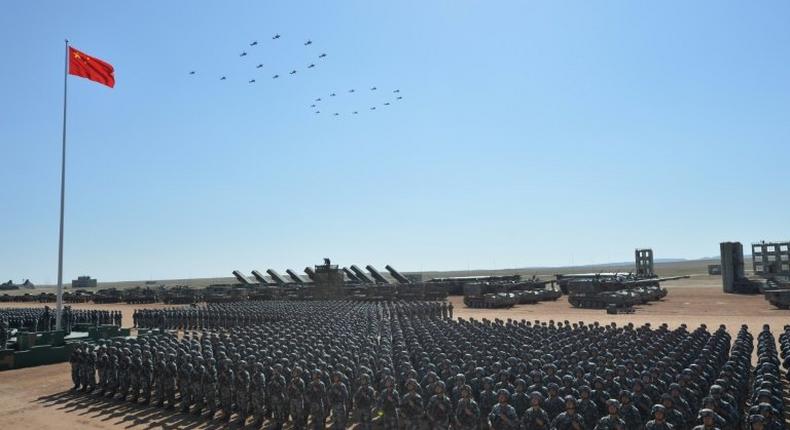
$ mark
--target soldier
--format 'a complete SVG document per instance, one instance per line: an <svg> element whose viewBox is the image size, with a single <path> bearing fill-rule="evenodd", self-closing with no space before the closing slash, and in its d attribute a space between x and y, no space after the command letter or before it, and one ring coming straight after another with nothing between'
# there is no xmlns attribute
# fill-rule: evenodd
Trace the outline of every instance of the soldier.
<svg viewBox="0 0 790 430"><path fill-rule="evenodd" d="M479 403L481 411L481 429L486 430L489 428L488 419L488 415L491 411L497 402L497 396L495 392L493 392L493 379L489 377L485 377L483 380L483 388L479 395Z"/></svg>
<svg viewBox="0 0 790 430"><path fill-rule="evenodd" d="M577 406L578 412L582 417L585 424L585 428L589 429L593 429L599 418L598 409L597 405L590 399L591 392L590 388L585 385L579 388L581 398L580 399Z"/></svg>
<svg viewBox="0 0 790 430"><path fill-rule="evenodd" d="M562 398L559 397L559 388L557 384L552 382L548 384L548 399L544 403L544 407L549 416L550 420L552 420L561 413L565 408L565 403Z"/></svg>
<svg viewBox="0 0 790 430"><path fill-rule="evenodd" d="M549 429L550 421L549 417L546 411L542 409L543 397L540 392L535 391L530 394L530 400L531 404L522 417L522 427L526 430L540 430Z"/></svg>
<svg viewBox="0 0 790 430"><path fill-rule="evenodd" d="M765 430L764 420L764 416L758 414L754 414L749 417L748 425L749 424L748 430Z"/></svg>
<svg viewBox="0 0 790 430"><path fill-rule="evenodd" d="M71 366L71 375L72 381L74 385L72 391L79 390L82 386L80 367L81 363L82 355L82 347L81 345L74 348L71 353L69 361Z"/></svg>
<svg viewBox="0 0 790 430"><path fill-rule="evenodd" d="M720 429L715 425L715 419L712 410L706 408L701 410L699 414L703 422L701 425L695 426L693 430L716 430Z"/></svg>
<svg viewBox="0 0 790 430"><path fill-rule="evenodd" d="M520 420L526 410L530 405L530 401L528 396L526 392L526 382L522 379L517 379L515 383L515 392L512 396L510 402L515 409Z"/></svg>
<svg viewBox="0 0 790 430"><path fill-rule="evenodd" d="M423 400L418 391L419 386L416 380L410 377L406 382L406 386L407 392L404 396L401 402L401 410L403 417L404 426L406 430L417 430L421 427L421 423L424 415Z"/></svg>
<svg viewBox="0 0 790 430"><path fill-rule="evenodd" d="M763 427L768 430L783 430L784 426L780 419L776 417L775 410L770 403L759 403L758 408L759 413L763 418Z"/></svg>
<svg viewBox="0 0 790 430"><path fill-rule="evenodd" d="M205 389L204 382L206 378L207 369L203 363L203 359L199 356L195 361L191 375L191 380L190 384L191 390L191 399L195 406L193 413L198 416L202 415L203 409L205 405L205 398L206 398L204 390Z"/></svg>
<svg viewBox="0 0 790 430"><path fill-rule="evenodd" d="M216 360L212 357L207 360L207 364L203 372L201 384L203 389L207 406L209 410L209 417L213 419L219 407L218 390L218 376L216 368Z"/></svg>
<svg viewBox="0 0 790 430"><path fill-rule="evenodd" d="M151 387L151 391L156 390L157 400L156 405L162 408L164 398L163 394L164 390L164 373L166 369L166 362L164 359L163 352L154 348L154 359L152 363ZM153 394L151 394L151 400L153 400Z"/></svg>
<svg viewBox="0 0 790 430"><path fill-rule="evenodd" d="M176 356L173 354L169 354L167 358L167 362L163 376L164 380L162 384L163 388L162 394L162 398L160 398L160 402L167 398L168 406L167 408L171 410L175 408L176 388L177 386L178 370L176 362Z"/></svg>
<svg viewBox="0 0 790 430"><path fill-rule="evenodd" d="M631 393L626 390L621 390L620 395L620 408L619 415L626 424L626 428L630 430L640 430L644 427L641 415L638 410L631 402Z"/></svg>
<svg viewBox="0 0 790 430"><path fill-rule="evenodd" d="M653 420L648 421L645 427L645 430L673 430L674 428L671 424L666 421L666 408L661 404L656 404L652 406L651 412L653 416Z"/></svg>
<svg viewBox="0 0 790 430"><path fill-rule="evenodd" d="M429 423L432 429L443 430L449 429L451 417L453 414L451 401L445 392L445 385L443 381L439 381L434 384L434 394L429 401L426 410L426 414Z"/></svg>
<svg viewBox="0 0 790 430"><path fill-rule="evenodd" d="M370 379L367 373L360 376L360 386L355 393L354 398L354 404L357 411L358 421L362 430L368 430L372 429L372 408L375 395L375 391L369 384Z"/></svg>
<svg viewBox="0 0 790 430"><path fill-rule="evenodd" d="M141 385L141 378L142 358L140 355L139 350L135 349L133 353L134 354L131 360L131 364L129 368L130 378L131 401L134 403L138 402Z"/></svg>
<svg viewBox="0 0 790 430"><path fill-rule="evenodd" d="M465 385L460 388L461 396L456 407L455 418L455 425L458 430L475 430L478 428L480 420L480 410L477 404L471 395L472 391L468 385Z"/></svg>
<svg viewBox="0 0 790 430"><path fill-rule="evenodd" d="M178 382L178 386L180 394L181 404L181 413L188 413L190 409L192 397L192 374L194 370L192 363L187 362L179 367Z"/></svg>
<svg viewBox="0 0 790 430"><path fill-rule="evenodd" d="M378 395L378 404L377 408L381 416L381 425L384 430L398 430L400 426L400 421L397 408L400 404L400 395L395 386L395 381L393 377L388 375L384 380L384 389Z"/></svg>
<svg viewBox="0 0 790 430"><path fill-rule="evenodd" d="M10 324L7 317L0 316L0 350L6 349L10 333Z"/></svg>
<svg viewBox="0 0 790 430"><path fill-rule="evenodd" d="M510 394L506 389L500 389L497 393L497 398L498 402L492 409L488 416L488 419L490 426L493 430L517 430L519 427L518 417L514 408L509 404Z"/></svg>
<svg viewBox="0 0 790 430"><path fill-rule="evenodd" d="M250 412L250 393L251 377L247 369L247 362L243 360L239 362L238 372L236 372L235 387L236 402L239 416L239 424L244 427Z"/></svg>
<svg viewBox="0 0 790 430"><path fill-rule="evenodd" d="M108 383L109 363L110 359L107 353L107 351L104 345L102 345L99 350L97 363L96 365L98 373L99 379L99 395L104 395L107 389Z"/></svg>
<svg viewBox="0 0 790 430"><path fill-rule="evenodd" d="M131 351L127 348L123 348L120 352L120 359L119 357L117 376L119 381L118 386L118 390L121 400L126 400L131 386L131 380L132 376L131 369L132 364Z"/></svg>
<svg viewBox="0 0 790 430"><path fill-rule="evenodd" d="M120 385L120 380L118 373L120 366L120 360L117 349L116 347L111 347L110 350L109 363L106 371L107 379L106 396L114 397Z"/></svg>
<svg viewBox="0 0 790 430"><path fill-rule="evenodd" d="M84 357L83 364L83 375L81 379L85 387L85 391L91 393L96 389L96 353L94 349L86 345L83 353Z"/></svg>
<svg viewBox="0 0 790 430"><path fill-rule="evenodd" d="M577 399L571 395L567 395L564 400L565 402L566 410L554 419L551 424L551 429L558 430L585 430L586 428L583 417L577 413Z"/></svg>
<svg viewBox="0 0 790 430"><path fill-rule="evenodd" d="M267 396L265 366L260 362L256 362L254 366L254 372L251 381L251 395L253 414L255 418L254 427L258 428L263 424L266 412L266 402Z"/></svg>
<svg viewBox="0 0 790 430"><path fill-rule="evenodd" d="M305 427L307 419L307 412L305 409L305 394L306 388L304 380L302 377L302 369L297 366L292 371L291 379L287 389L287 393L288 397L290 414L293 422L293 428L296 430L301 430Z"/></svg>
<svg viewBox="0 0 790 430"><path fill-rule="evenodd" d="M331 428L336 430L345 429L348 416L347 406L349 396L347 387L345 383L343 383L341 375L339 371L334 371L332 378L332 383L328 390L328 399L331 405L332 421Z"/></svg>
<svg viewBox="0 0 790 430"><path fill-rule="evenodd" d="M675 430L683 430L687 429L686 419L680 411L674 408L674 401L672 397L669 393L666 393L661 396L662 404L665 408L666 421L672 425Z"/></svg>
<svg viewBox="0 0 790 430"><path fill-rule="evenodd" d="M309 412L311 417L314 430L323 430L325 427L327 400L327 393L325 384L321 379L323 375L320 369L314 369L312 373L312 379L306 393L306 397L308 404Z"/></svg>
<svg viewBox="0 0 790 430"><path fill-rule="evenodd" d="M620 403L615 399L609 399L607 402L607 409L608 415L601 418L598 422L594 430L626 430L626 426L624 421L619 416Z"/></svg>
<svg viewBox="0 0 790 430"><path fill-rule="evenodd" d="M285 378L282 374L283 370L283 365L278 363L273 366L271 378L267 387L267 392L272 412L273 423L272 428L275 430L280 430L287 420L288 416L286 400L286 382Z"/></svg>
<svg viewBox="0 0 790 430"><path fill-rule="evenodd" d="M223 412L223 418L226 422L230 421L233 411L233 393L236 382L235 374L230 359L225 358L224 360L221 360L221 369L218 375L219 385L219 395L221 408Z"/></svg>
<svg viewBox="0 0 790 430"><path fill-rule="evenodd" d="M452 302L449 302L448 307L449 318L452 320L453 318L453 310L454 308Z"/></svg>

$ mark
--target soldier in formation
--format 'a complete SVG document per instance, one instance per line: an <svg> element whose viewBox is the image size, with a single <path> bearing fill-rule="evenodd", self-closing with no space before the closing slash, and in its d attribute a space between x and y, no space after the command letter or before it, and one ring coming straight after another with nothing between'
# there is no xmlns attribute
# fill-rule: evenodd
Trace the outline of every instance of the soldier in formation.
<svg viewBox="0 0 790 430"><path fill-rule="evenodd" d="M77 345L70 358L74 388L126 401L175 408L211 419L231 420L234 415L239 424L279 429L287 424L296 429L325 427L342 428L475 429L629 429L701 429L783 428L782 365L773 335L766 326L757 338L757 366L750 368L755 340L744 325L733 338L723 326L711 331L704 325L696 329L607 324L500 320L451 320L431 305L415 302L363 302L331 301L245 303L238 306L241 317L233 316L233 304L207 308L207 321L197 313L183 320L187 326L204 327L183 332L156 330L136 338ZM166 315L140 311L137 324L149 317L166 326L181 327L179 315L172 324ZM780 338L783 353L790 350L790 326Z"/></svg>

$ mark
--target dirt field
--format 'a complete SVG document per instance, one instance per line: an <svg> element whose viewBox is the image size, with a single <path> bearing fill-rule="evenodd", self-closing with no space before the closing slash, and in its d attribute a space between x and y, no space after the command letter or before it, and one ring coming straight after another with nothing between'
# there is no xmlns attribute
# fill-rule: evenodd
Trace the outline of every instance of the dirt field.
<svg viewBox="0 0 790 430"><path fill-rule="evenodd" d="M79 396L67 392L70 386L69 365L63 364L0 372L0 429L20 429L24 428L53 429L91 428L102 429L150 429L154 428L183 429L221 428L220 422L207 423L192 416L146 407ZM609 315L601 310L582 310L571 308L564 297L554 302L531 305L521 305L511 309L501 310L464 309L461 297L452 297L456 317L542 320L594 322L624 324L630 321L637 325L647 322L656 325L666 322L673 327L685 322L692 329L703 323L712 328L724 323L730 330L737 330L741 324L748 324L755 334L764 323L770 324L777 336L784 325L790 323L790 311L775 310L761 295L749 296L726 295L721 293L720 277L697 276L691 279L667 283L670 293L664 301L638 308L636 313L628 315ZM76 308L120 309L124 311L124 326L132 324L131 314L136 307L162 307L162 305L116 305L75 305Z"/></svg>

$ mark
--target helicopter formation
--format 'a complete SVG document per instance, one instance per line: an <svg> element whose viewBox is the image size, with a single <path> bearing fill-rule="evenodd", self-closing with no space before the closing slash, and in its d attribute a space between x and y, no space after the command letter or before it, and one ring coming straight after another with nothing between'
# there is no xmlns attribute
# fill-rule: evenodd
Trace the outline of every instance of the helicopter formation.
<svg viewBox="0 0 790 430"><path fill-rule="evenodd" d="M252 51L248 52L246 49L241 51L238 55L241 58L251 56ZM258 40L253 40L248 44L250 49L259 46ZM320 61L328 56L325 52L322 52L316 56ZM316 67L316 62L311 62L304 67L307 69L312 69ZM313 45L313 40L308 39L302 44L306 47ZM221 75L217 77L220 81L224 81L228 80L228 75ZM247 80L248 84L255 84L259 78L251 78ZM298 73L298 68L294 68L287 74L293 76ZM273 40L279 40L282 36L278 33L277 33L270 38ZM199 75L197 70L190 70L188 74L191 76ZM255 67L255 69L261 69L265 67L264 63L258 63ZM271 76L271 79L280 79L280 74L276 73Z"/></svg>
<svg viewBox="0 0 790 430"><path fill-rule="evenodd" d="M344 91L345 95L349 97L353 96L353 102L357 107L350 109L340 107L340 102L330 103L330 100L336 100L340 98L338 92L330 92L326 101L321 97L317 97L309 106L314 115L320 115L322 107L334 117L340 117L342 110L344 114L357 115L364 110L372 112L389 107L403 99L398 88L390 91L389 96L382 98L377 96L388 92L379 90L377 86L369 86L366 91L353 88ZM299 72L314 69L328 56L325 52L316 53L313 62L306 62L303 68L291 68L289 72L281 71L270 75L270 80L289 79L294 78ZM238 57L244 61L248 58L256 57L255 52L263 44L256 40L248 42L246 47L238 53ZM257 75L237 80L242 82L246 81L248 85L253 85L261 81L261 76ZM256 61L249 66L252 70L259 71L266 68L265 63ZM231 76L223 73L216 78L220 81L231 81ZM202 74L195 70L191 70L187 73L191 78L196 78ZM307 48L311 47L314 43L311 39L307 39L301 44ZM277 33L270 37L272 41L277 41L283 37Z"/></svg>
<svg viewBox="0 0 790 430"><path fill-rule="evenodd" d="M392 96L384 101L376 104L368 103L369 106L367 110L372 112L377 110L379 106L388 107L394 103L403 100L400 89L395 89L391 91ZM314 114L319 115L322 113L319 103L324 102L324 98L320 97L316 97L308 107L313 110ZM368 89L368 94L381 93L376 86L373 86ZM337 92L330 92L328 96L330 100L339 97ZM337 109L332 109L332 116L337 117L342 115ZM353 94L358 93L357 89L351 88L346 91L346 94ZM359 108L348 112L352 115L358 115L360 112ZM327 106L325 102L325 110L332 107L331 105ZM363 100L359 100L360 104Z"/></svg>

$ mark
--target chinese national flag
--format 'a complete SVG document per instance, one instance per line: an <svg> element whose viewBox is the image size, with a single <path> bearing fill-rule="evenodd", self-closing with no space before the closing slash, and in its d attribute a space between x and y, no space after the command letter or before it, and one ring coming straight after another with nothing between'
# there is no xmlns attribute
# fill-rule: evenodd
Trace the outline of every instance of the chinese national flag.
<svg viewBox="0 0 790 430"><path fill-rule="evenodd" d="M69 74L86 78L93 81L100 83L112 88L115 84L114 69L112 65L106 62L86 54L69 46Z"/></svg>

